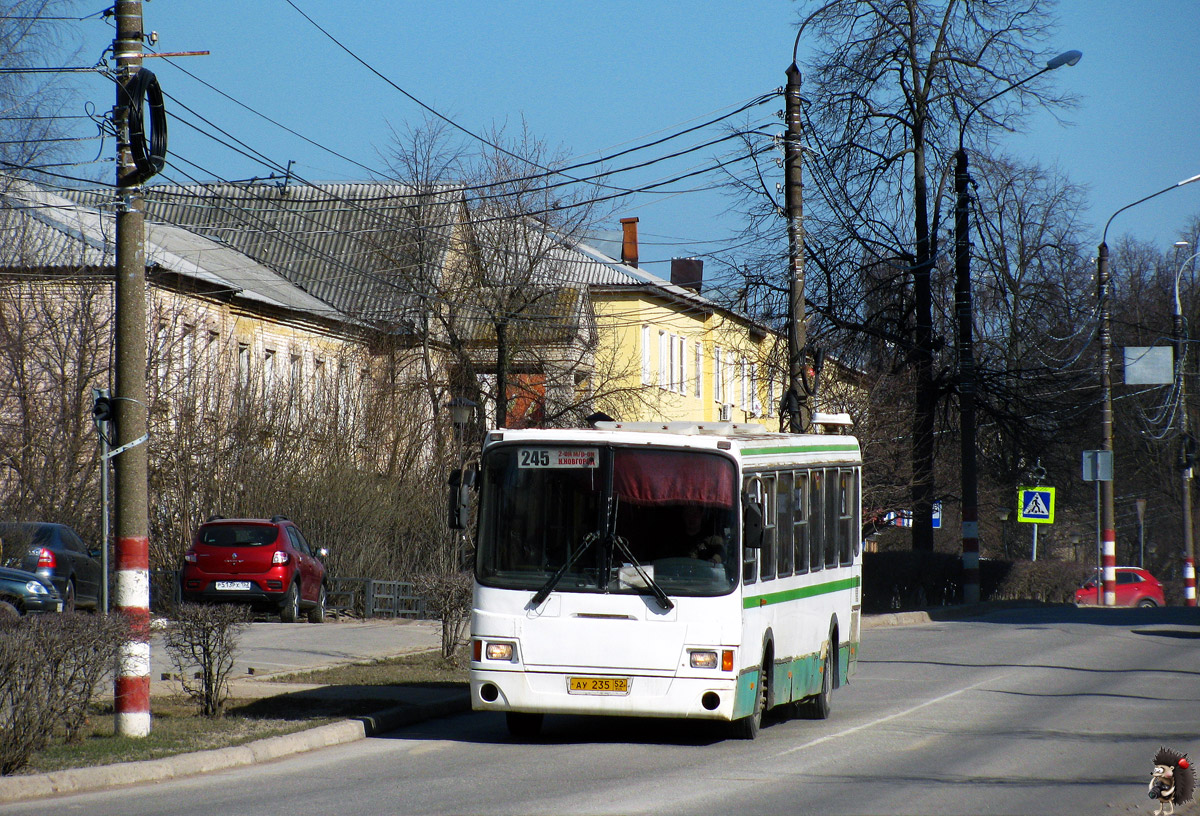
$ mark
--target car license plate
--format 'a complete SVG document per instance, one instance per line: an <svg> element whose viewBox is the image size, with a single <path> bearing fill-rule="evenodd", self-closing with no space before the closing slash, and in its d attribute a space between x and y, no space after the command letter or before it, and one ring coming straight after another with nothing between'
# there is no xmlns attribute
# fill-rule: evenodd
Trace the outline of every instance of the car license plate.
<svg viewBox="0 0 1200 816"><path fill-rule="evenodd" d="M622 677L569 677L569 693L576 694L614 694L618 695L629 694L629 679Z"/></svg>
<svg viewBox="0 0 1200 816"><path fill-rule="evenodd" d="M214 588L219 591L248 591L251 587L251 582L247 581L217 581Z"/></svg>

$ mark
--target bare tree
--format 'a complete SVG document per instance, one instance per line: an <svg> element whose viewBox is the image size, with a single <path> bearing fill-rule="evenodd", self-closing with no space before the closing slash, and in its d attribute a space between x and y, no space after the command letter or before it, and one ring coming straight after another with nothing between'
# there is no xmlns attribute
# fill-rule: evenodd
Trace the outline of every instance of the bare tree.
<svg viewBox="0 0 1200 816"><path fill-rule="evenodd" d="M1037 58L1052 31L1049 2L1038 0L893 0L889 2L834 1L808 4L802 15L797 42L814 47L805 75L806 115L806 283L811 337L824 338L852 363L872 361L886 374L911 369L910 500L914 515L913 546L918 549L932 549L931 513L936 483L934 461L938 404L951 391L953 366L944 356L949 343L937 332L935 295L945 291L938 238L945 227L940 203L951 178L951 158L965 114L979 105L966 139L970 145L984 145L989 131L1018 127L1022 114L1037 105L1069 102L1037 78L990 102L991 95L1038 71ZM759 191L752 221L777 236L778 223L763 216L781 210L764 184L746 182L742 189ZM757 170L743 178L761 178Z"/></svg>

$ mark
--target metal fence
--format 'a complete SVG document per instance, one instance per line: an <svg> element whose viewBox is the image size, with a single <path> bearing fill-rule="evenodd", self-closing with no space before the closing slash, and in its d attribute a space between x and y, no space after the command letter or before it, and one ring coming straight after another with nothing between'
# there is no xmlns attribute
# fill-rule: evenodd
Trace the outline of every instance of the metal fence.
<svg viewBox="0 0 1200 816"><path fill-rule="evenodd" d="M366 618L403 618L424 619L433 617L427 610L426 600L416 594L413 583L401 581L392 581L363 578L330 577L327 582L327 607L332 610Z"/></svg>
<svg viewBox="0 0 1200 816"><path fill-rule="evenodd" d="M417 596L413 583L401 581L329 576L327 580L327 610L361 618L401 618L424 619L437 618L428 609L427 599ZM151 574L151 609L158 614L165 614L179 603L179 571L157 570Z"/></svg>

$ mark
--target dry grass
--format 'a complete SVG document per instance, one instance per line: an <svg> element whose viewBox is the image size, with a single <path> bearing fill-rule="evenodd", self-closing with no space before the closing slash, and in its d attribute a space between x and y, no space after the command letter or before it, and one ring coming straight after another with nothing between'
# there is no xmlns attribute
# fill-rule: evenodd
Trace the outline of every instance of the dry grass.
<svg viewBox="0 0 1200 816"><path fill-rule="evenodd" d="M255 700L231 700L222 719L201 717L196 706L181 699L152 698L152 734L143 738L116 737L114 733L115 723L111 703L95 706L83 731L82 740L72 744L56 743L34 756L22 773L41 773L72 768L160 758L189 752L235 746L263 738L296 732L342 719L365 715L396 704L382 692L375 697L363 688L413 685L448 687L465 685L467 678L465 655L448 663L436 651L273 678L279 682L321 684L327 688L306 692L289 693ZM329 687L356 686L355 694L342 698Z"/></svg>

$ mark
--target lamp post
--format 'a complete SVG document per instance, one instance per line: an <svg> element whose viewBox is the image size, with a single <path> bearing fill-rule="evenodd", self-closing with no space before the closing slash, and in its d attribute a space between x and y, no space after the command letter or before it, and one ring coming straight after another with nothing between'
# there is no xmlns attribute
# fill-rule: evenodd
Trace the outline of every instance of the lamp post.
<svg viewBox="0 0 1200 816"><path fill-rule="evenodd" d="M1109 301L1109 252L1106 240L1108 229L1117 215L1137 205L1184 185L1200 180L1200 175L1196 175L1146 196L1117 210L1106 222L1097 257L1098 336L1100 344L1101 436L1101 450L1113 453L1113 416L1111 370L1111 311ZM1113 480L1102 480L1097 482L1100 495L1100 534L1102 550L1103 605L1110 606L1115 605L1115 508ZM1189 551L1185 557L1185 579L1192 555ZM1113 468L1114 479L1116 469L1114 461Z"/></svg>
<svg viewBox="0 0 1200 816"><path fill-rule="evenodd" d="M1184 561L1185 605L1192 607L1197 606L1194 561L1194 543L1191 487L1194 452L1188 423L1184 366L1187 352L1187 340L1180 299L1180 279L1186 264L1196 258L1200 253L1194 253L1178 266L1174 284L1173 336L1174 344L1174 376L1176 388L1177 410L1180 443L1179 462L1181 473ZM1189 242L1181 241L1175 243L1176 261L1180 249L1187 247Z"/></svg>
<svg viewBox="0 0 1200 816"><path fill-rule="evenodd" d="M454 397L448 404L455 435L455 442L458 449L458 468L451 477L450 484L452 488L450 513L452 520L450 526L458 530L458 551L454 557L453 568L459 568L466 562L467 548L465 509L467 505L466 496L470 481L465 471L466 430L473 419L478 404L471 400L463 397Z"/></svg>
<svg viewBox="0 0 1200 816"><path fill-rule="evenodd" d="M968 158L964 143L966 128L971 116L983 105L1047 72L1066 65L1075 65L1083 55L1080 51L1072 50L1063 53L1048 61L1044 68L994 94L971 107L961 122L955 165L956 208L955 213L955 303L956 307L960 425L961 531L963 571L963 602L969 603L979 602L980 596L978 522L978 485L976 439L976 373L973 352L972 294L970 272L969 213L969 183Z"/></svg>

